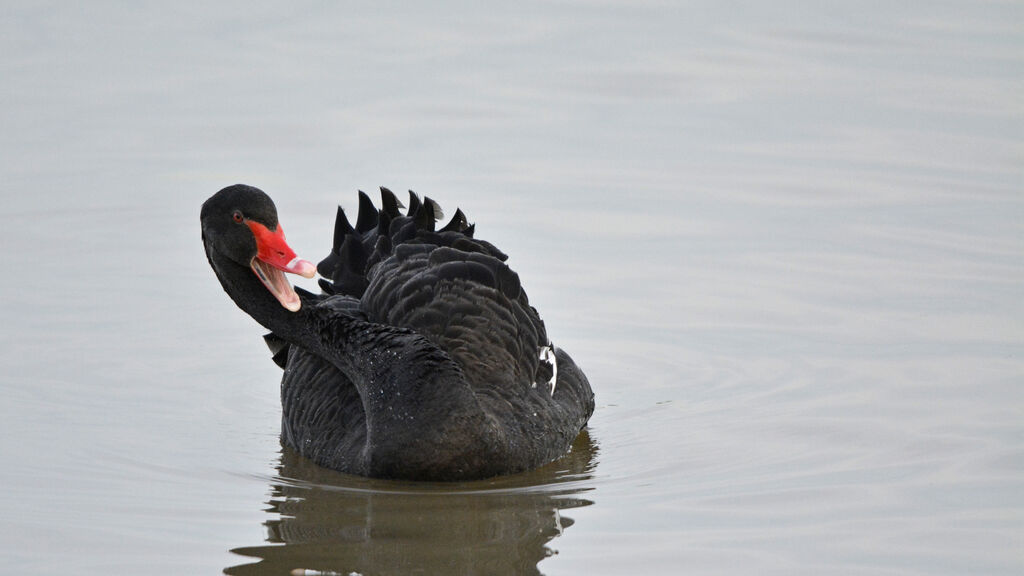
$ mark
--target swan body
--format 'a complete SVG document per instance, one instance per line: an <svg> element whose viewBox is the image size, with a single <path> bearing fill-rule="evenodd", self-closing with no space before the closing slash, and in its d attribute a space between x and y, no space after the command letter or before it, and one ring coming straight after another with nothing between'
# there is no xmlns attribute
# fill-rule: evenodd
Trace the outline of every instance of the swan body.
<svg viewBox="0 0 1024 576"><path fill-rule="evenodd" d="M459 210L445 227L436 229L441 207L410 192L408 211L392 192L382 187L380 210L361 191L358 219L353 227L339 206L332 250L316 267L299 257L288 247L271 198L255 187L235 184L220 191L205 202L201 214L203 240L209 262L226 292L243 310L272 332L264 338L282 369L282 441L321 466L358 475L419 480L467 480L525 471L563 456L594 410L594 397L588 380L565 351L552 344L537 311L530 305L517 275L505 263L506 255L488 242L474 238L475 228ZM319 270L322 294L293 289L284 276L285 272L311 277Z"/></svg>

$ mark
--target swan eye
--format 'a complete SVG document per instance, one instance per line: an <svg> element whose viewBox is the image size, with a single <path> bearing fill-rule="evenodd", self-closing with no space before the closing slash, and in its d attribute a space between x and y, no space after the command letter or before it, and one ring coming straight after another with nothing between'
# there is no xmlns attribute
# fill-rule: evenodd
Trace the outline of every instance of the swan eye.
<svg viewBox="0 0 1024 576"><path fill-rule="evenodd" d="M244 222L243 221L243 216L241 212L237 210L233 212L233 220L238 223Z"/></svg>

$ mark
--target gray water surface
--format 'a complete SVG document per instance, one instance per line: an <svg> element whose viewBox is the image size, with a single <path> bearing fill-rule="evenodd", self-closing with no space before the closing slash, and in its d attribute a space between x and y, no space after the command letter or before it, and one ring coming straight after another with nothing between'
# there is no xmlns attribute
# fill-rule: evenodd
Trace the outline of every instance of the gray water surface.
<svg viewBox="0 0 1024 576"><path fill-rule="evenodd" d="M288 574L293 568L358 574L1021 574L1024 566L1024 6L1012 2L774 3L566 2L483 7L475 3L341 5L337 3L188 5L6 2L0 13L0 186L3 225L0 438L0 573ZM380 482L320 470L279 446L278 370L261 340L263 330L226 298L205 260L199 237L198 207L213 192L237 181L259 186L274 196L292 248L314 262L327 254L336 204L355 209L357 189L412 189L467 213L481 236L505 250L556 344L568 350L591 378L599 406L569 457L530 474L456 485Z"/></svg>

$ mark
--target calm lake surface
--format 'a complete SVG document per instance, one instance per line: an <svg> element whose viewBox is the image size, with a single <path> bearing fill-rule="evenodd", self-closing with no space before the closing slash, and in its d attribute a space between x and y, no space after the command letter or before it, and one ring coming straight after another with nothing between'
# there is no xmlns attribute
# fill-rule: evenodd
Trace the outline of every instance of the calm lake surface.
<svg viewBox="0 0 1024 576"><path fill-rule="evenodd" d="M3 221L0 407L0 572L7 574L286 574L297 568L342 574L1022 574L1024 558L1024 4L1007 2L792 3L565 2L482 7L475 3L341 5L336 3L187 5L6 3L0 10L0 189ZM588 374L597 395L597 411L568 458L521 476L455 485L371 481L320 470L279 446L279 370L271 361L259 327L225 296L204 258L199 231L199 204L217 190L238 181L262 187L275 198L293 249L315 262L327 254L336 204L355 209L357 189L410 189L467 212L479 235L508 252L555 343L567 349Z"/></svg>

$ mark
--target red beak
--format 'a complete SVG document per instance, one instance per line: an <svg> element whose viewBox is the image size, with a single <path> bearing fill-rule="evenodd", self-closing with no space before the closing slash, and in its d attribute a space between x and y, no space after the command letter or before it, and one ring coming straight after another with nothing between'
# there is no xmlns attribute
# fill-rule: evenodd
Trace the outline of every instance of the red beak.
<svg viewBox="0 0 1024 576"><path fill-rule="evenodd" d="M264 285L287 310L295 312L301 308L301 300L281 271L296 274L310 279L316 275L316 265L297 257L292 249L287 245L283 231L280 225L273 232L264 225L248 219L246 223L252 231L257 244L257 253L250 265L256 275Z"/></svg>
<svg viewBox="0 0 1024 576"><path fill-rule="evenodd" d="M316 267L311 263L297 257L295 253L287 244L282 226L278 225L274 232L258 222L247 219L246 223L252 231L257 243L257 258L262 261L282 271L300 275L307 278L313 278L316 273Z"/></svg>

